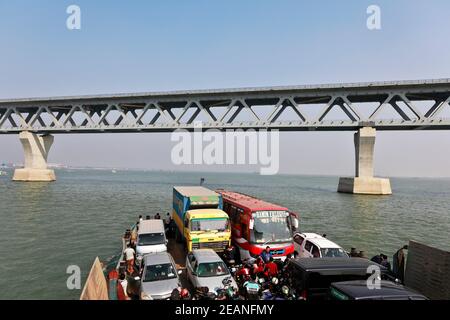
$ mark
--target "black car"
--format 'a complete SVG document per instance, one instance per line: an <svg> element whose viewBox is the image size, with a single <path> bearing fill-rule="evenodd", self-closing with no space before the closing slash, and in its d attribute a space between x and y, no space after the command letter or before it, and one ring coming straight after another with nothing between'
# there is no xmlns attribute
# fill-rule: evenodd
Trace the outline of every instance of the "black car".
<svg viewBox="0 0 450 320"><path fill-rule="evenodd" d="M426 297L402 285L394 283L390 281L382 280L379 288L369 289L365 280L357 280L355 281L351 281L332 283L330 288L329 295L330 299L335 300L427 300Z"/></svg>
<svg viewBox="0 0 450 320"><path fill-rule="evenodd" d="M382 266L369 260L361 258L298 258L289 260L286 270L287 279L290 287L296 291L297 296L307 300L319 300L327 299L331 283L356 280L367 280L372 274L374 269L379 269L382 280L388 278L388 270Z"/></svg>

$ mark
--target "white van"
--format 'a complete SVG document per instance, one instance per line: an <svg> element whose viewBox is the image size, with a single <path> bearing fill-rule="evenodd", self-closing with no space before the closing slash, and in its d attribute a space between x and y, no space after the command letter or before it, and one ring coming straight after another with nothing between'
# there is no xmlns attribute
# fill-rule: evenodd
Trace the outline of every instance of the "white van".
<svg viewBox="0 0 450 320"><path fill-rule="evenodd" d="M136 255L141 258L145 255L150 253L167 252L167 238L166 240L164 225L163 220L157 219L152 219L150 220L144 220L139 223L139 228L137 233L136 248Z"/></svg>

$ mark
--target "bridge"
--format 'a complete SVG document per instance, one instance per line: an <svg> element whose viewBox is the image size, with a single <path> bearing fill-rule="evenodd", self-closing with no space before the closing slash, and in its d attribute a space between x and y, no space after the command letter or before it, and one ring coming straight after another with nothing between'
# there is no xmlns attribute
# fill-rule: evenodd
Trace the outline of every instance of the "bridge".
<svg viewBox="0 0 450 320"><path fill-rule="evenodd" d="M16 170L14 179L23 181L38 180L54 180L54 175L46 166L46 158L53 140L53 134L124 132L169 132L179 129L194 131L199 120L202 124L202 129L237 130L324 131L355 131L355 147L356 155L355 178L341 178L338 190L344 192L387 194L391 193L388 179L373 178L373 151L376 130L450 130L450 115L448 111L450 99L450 78L436 80L384 82L273 87L183 91L64 97L0 100L0 134L19 134L25 151L25 168ZM373 186L374 190L366 189L367 185ZM368 184L364 179L372 181Z"/></svg>

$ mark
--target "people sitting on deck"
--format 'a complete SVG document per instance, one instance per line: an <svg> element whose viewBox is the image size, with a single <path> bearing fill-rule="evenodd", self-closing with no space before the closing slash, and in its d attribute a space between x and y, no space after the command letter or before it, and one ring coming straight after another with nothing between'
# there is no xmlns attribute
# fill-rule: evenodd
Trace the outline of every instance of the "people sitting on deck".
<svg viewBox="0 0 450 320"><path fill-rule="evenodd" d="M146 215L146 220L150 220L150 215Z"/></svg>
<svg viewBox="0 0 450 320"><path fill-rule="evenodd" d="M157 213L154 217L154 219L161 219L161 217L159 213Z"/></svg>
<svg viewBox="0 0 450 320"><path fill-rule="evenodd" d="M359 255L356 249L357 248L352 247L350 253L349 252L350 257L359 257Z"/></svg>
<svg viewBox="0 0 450 320"><path fill-rule="evenodd" d="M368 259L367 254L366 256L365 251L361 251L363 250L359 251L358 256L358 257L366 259Z"/></svg>
<svg viewBox="0 0 450 320"><path fill-rule="evenodd" d="M143 221L143 216L141 215L140 214L138 220L137 225L141 222Z"/></svg>
<svg viewBox="0 0 450 320"><path fill-rule="evenodd" d="M379 255L376 255L370 259L372 261L376 263L381 264L382 260L382 255L384 255L380 253Z"/></svg>
<svg viewBox="0 0 450 320"><path fill-rule="evenodd" d="M380 254L381 258L382 259L380 264L385 267L388 271L391 271L391 265L388 260L388 257L385 255L384 254Z"/></svg>
<svg viewBox="0 0 450 320"><path fill-rule="evenodd" d="M270 251L270 247L268 245L264 251L262 251L261 255L260 255L262 259L265 262L263 263L267 263L269 262L271 257L272 257L272 255Z"/></svg>
<svg viewBox="0 0 450 320"><path fill-rule="evenodd" d="M129 274L133 274L134 270L135 251L133 248L132 249L129 243L127 246L127 247L124 252L125 258L127 265L127 271Z"/></svg>

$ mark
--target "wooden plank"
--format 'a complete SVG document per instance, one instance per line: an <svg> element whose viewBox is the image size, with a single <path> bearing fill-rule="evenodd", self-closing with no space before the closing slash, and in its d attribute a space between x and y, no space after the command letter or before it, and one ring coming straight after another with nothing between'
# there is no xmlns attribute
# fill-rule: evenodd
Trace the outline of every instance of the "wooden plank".
<svg viewBox="0 0 450 320"><path fill-rule="evenodd" d="M92 266L84 287L79 300L109 300L108 293L108 288L106 279L104 275L102 266L100 261L97 256Z"/></svg>

